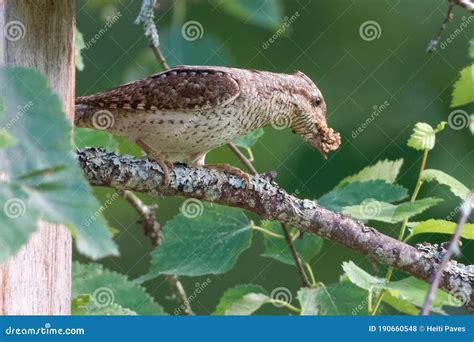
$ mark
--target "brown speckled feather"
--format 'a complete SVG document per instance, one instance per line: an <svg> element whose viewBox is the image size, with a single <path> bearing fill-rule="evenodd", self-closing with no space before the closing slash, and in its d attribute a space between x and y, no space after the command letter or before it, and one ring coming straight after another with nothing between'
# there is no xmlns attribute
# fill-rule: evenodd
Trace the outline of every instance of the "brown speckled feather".
<svg viewBox="0 0 474 342"><path fill-rule="evenodd" d="M228 73L204 68L200 69L181 67L177 67L171 70L156 74L141 80L133 82L114 88L97 95L76 98L76 104L85 104L107 109L112 108L128 108L140 110L206 110L217 105L222 105L236 98L240 93L239 83Z"/></svg>

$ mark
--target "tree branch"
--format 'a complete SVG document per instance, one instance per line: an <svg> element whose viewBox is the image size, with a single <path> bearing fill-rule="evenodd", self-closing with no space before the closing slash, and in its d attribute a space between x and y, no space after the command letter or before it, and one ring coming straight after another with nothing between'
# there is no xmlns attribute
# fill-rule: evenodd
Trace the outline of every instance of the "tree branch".
<svg viewBox="0 0 474 342"><path fill-rule="evenodd" d="M360 252L370 258L403 271L424 281L429 281L440 265L440 260L432 255L381 233L347 216L327 210L319 206L314 201L299 199L287 193L275 183L262 176L252 176L249 188L242 178L219 171L206 168L192 168L177 164L170 170L171 182L167 188L162 187L163 173L159 165L146 159L137 159L131 156L121 156L101 149L89 148L77 151L77 156L86 178L92 185L113 187L118 189L135 191L158 197L165 196L178 196L191 197L244 209L254 212L263 218L275 220L293 225L302 232L317 234ZM468 299L465 304L468 309L474 309L474 273L472 266L466 266L450 260L444 271L439 286L447 292L461 288L470 290Z"/></svg>
<svg viewBox="0 0 474 342"><path fill-rule="evenodd" d="M465 9L473 13L474 13L474 3L469 0L450 0L448 1L452 2L457 5L464 8Z"/></svg>

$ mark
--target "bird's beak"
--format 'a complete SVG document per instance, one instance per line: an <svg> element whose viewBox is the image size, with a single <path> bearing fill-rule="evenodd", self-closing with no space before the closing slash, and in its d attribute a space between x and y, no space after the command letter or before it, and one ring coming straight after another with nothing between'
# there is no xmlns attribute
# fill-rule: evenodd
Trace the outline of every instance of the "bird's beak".
<svg viewBox="0 0 474 342"><path fill-rule="evenodd" d="M319 146L315 146L315 147L321 154L324 160L327 160L327 155L322 148L318 145Z"/></svg>

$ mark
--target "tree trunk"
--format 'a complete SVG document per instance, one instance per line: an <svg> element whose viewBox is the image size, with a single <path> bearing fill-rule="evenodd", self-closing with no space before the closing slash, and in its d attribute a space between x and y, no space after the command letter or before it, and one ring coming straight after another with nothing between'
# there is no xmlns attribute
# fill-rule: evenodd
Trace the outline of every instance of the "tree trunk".
<svg viewBox="0 0 474 342"><path fill-rule="evenodd" d="M74 52L75 12L75 0L0 0L0 61L4 64L23 66L37 69L47 76L50 85L63 101L65 114L73 121L74 109L74 95L75 75ZM71 234L62 226L38 221L38 230L16 256L0 266L0 315L70 315L71 285ZM5 35L4 28L8 25L17 25L20 35L14 39Z"/></svg>

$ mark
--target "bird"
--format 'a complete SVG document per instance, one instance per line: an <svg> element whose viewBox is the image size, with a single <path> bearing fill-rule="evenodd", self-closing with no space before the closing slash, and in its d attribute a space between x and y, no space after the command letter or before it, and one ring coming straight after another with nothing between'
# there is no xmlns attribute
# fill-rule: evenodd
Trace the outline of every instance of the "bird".
<svg viewBox="0 0 474 342"><path fill-rule="evenodd" d="M126 136L143 150L148 158L158 163L164 172L164 185L170 184L169 170L174 162L178 162L195 167L200 166L222 168L242 176L243 171L226 164L205 164L205 156L211 150L231 142L258 128L272 126L278 129L289 128L317 150L326 158L326 154L337 149L341 144L340 134L327 126L327 108L322 93L313 81L301 71L287 74L256 70L217 66L196 66L182 65L106 91L92 95L77 97L75 104L75 126L104 130L117 135Z"/></svg>

